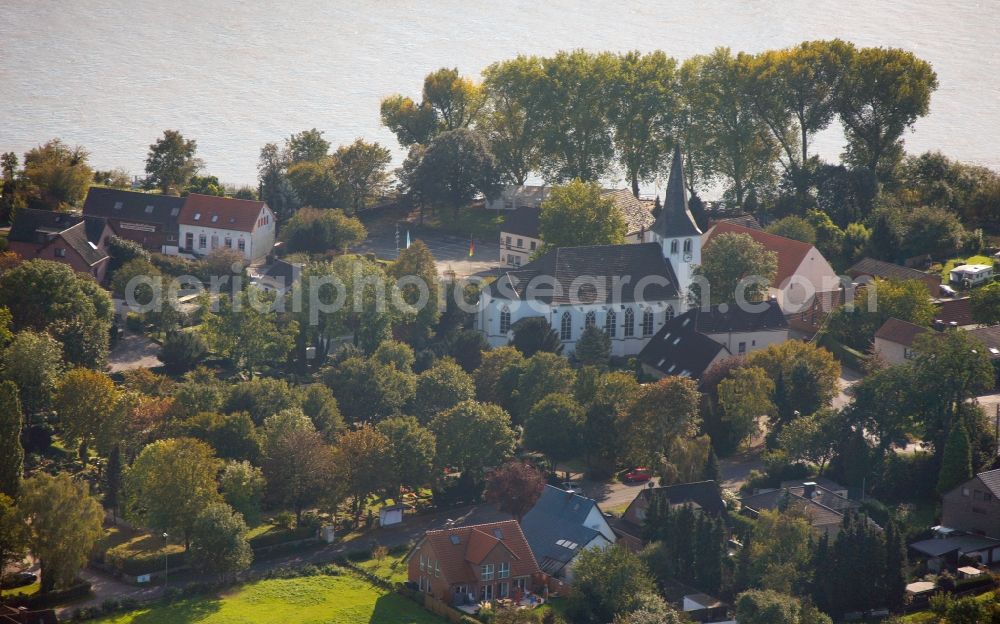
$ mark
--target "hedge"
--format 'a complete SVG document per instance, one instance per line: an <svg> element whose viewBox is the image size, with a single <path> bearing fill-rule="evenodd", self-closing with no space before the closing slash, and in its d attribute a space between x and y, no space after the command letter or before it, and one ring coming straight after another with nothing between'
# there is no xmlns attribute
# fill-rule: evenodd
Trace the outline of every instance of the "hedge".
<svg viewBox="0 0 1000 624"><path fill-rule="evenodd" d="M865 354L838 341L829 334L823 333L818 337L817 344L828 349L842 364L856 371L860 371L864 369L864 365L866 358Z"/></svg>
<svg viewBox="0 0 1000 624"><path fill-rule="evenodd" d="M91 583L84 581L80 582L65 589L51 591L46 593L39 593L28 596L19 596L5 600L6 604L15 607L24 607L30 610L42 609L88 596L91 592Z"/></svg>

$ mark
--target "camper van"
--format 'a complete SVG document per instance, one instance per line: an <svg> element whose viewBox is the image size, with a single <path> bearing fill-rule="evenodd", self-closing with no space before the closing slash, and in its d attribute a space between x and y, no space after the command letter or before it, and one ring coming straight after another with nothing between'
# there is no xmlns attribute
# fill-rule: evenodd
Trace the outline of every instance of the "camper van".
<svg viewBox="0 0 1000 624"><path fill-rule="evenodd" d="M952 284L955 284L965 288L971 288L992 281L994 271L993 266L977 264L969 264L957 266L950 271L949 280Z"/></svg>

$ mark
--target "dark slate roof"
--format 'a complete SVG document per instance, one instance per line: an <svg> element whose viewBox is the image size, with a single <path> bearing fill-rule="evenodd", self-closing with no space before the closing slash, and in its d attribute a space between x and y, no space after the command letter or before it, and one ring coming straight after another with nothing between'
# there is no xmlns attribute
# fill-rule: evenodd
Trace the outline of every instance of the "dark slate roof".
<svg viewBox="0 0 1000 624"><path fill-rule="evenodd" d="M25 208L17 212L8 237L9 241L39 244L45 244L55 237L61 238L83 258L91 267L109 256L100 245L100 238L107 223L105 219L98 217L82 217L78 215Z"/></svg>
<svg viewBox="0 0 1000 624"><path fill-rule="evenodd" d="M953 322L961 327L975 324L971 311L971 299L968 297L953 299L946 299L936 302L935 320L939 320L947 325Z"/></svg>
<svg viewBox="0 0 1000 624"><path fill-rule="evenodd" d="M151 193L144 193L104 187L92 186L89 190L83 209L84 214L119 220L153 223L163 226L169 231L178 231L177 220L185 200L184 198Z"/></svg>
<svg viewBox="0 0 1000 624"><path fill-rule="evenodd" d="M987 348L990 359L996 359L1000 358L1000 324L995 326L985 327L975 329L967 330L969 335L983 343Z"/></svg>
<svg viewBox="0 0 1000 624"><path fill-rule="evenodd" d="M992 493L996 497L1000 498L1000 469L995 469L989 471L983 472L976 475Z"/></svg>
<svg viewBox="0 0 1000 624"><path fill-rule="evenodd" d="M532 206L522 206L508 212L501 227L502 232L534 238L540 238L539 230L540 214L540 209Z"/></svg>
<svg viewBox="0 0 1000 624"><path fill-rule="evenodd" d="M284 284L291 285L301 274L303 267L302 263L291 263L281 259L277 259L265 272L264 275L269 278L276 280L283 280Z"/></svg>
<svg viewBox="0 0 1000 624"><path fill-rule="evenodd" d="M1000 540L978 535L963 535L954 537L934 538L915 542L909 546L916 551L930 557L939 557L957 551L965 553L974 552L993 548L1000 544Z"/></svg>
<svg viewBox="0 0 1000 624"><path fill-rule="evenodd" d="M744 214L736 216L715 219L710 222L710 226L719 223L727 223L751 229L760 230L764 229L754 215L750 214Z"/></svg>
<svg viewBox="0 0 1000 624"><path fill-rule="evenodd" d="M761 312L744 310L739 305L727 305L724 312L719 306L713 306L707 311L702 311L697 308L693 309L696 330L706 334L736 332L749 332L780 329L785 329L789 326L776 300L771 300L766 302L767 308Z"/></svg>
<svg viewBox="0 0 1000 624"><path fill-rule="evenodd" d="M902 345L908 347L912 346L917 336L931 331L929 328L917 325L909 322L894 318L890 318L875 332L875 338Z"/></svg>
<svg viewBox="0 0 1000 624"><path fill-rule="evenodd" d="M665 323L654 335L638 355L640 361L666 375L675 375L686 376L698 379L721 352L729 353L726 347L697 330L695 321L698 313L696 309L692 309Z"/></svg>
<svg viewBox="0 0 1000 624"><path fill-rule="evenodd" d="M588 544L600 535L599 531L585 526L584 522L589 514L596 506L595 501L575 493L565 491L547 484L534 507L521 520L521 527L537 562L542 571L548 574L554 574L574 558Z"/></svg>
<svg viewBox="0 0 1000 624"><path fill-rule="evenodd" d="M611 245L557 248L518 269L506 271L490 286L490 295L495 298L511 300L533 300L554 304L606 304L636 302L636 285L646 285L642 297L647 301L663 301L677 298L677 279L669 262L663 257L661 247L654 243L628 245ZM588 275L605 286L593 293L592 284L576 284L578 292L570 292L575 279ZM646 278L659 278L660 284L642 284ZM615 289L615 279L620 280L621 288ZM550 285L553 281L560 287L554 290ZM616 298L616 290L620 290L620 298Z"/></svg>
<svg viewBox="0 0 1000 624"><path fill-rule="evenodd" d="M702 233L698 227L688 205L688 199L683 170L683 160L679 144L676 144L674 152L663 207L652 229L662 237L666 238L688 236L696 236Z"/></svg>
<svg viewBox="0 0 1000 624"><path fill-rule="evenodd" d="M933 280L933 276L918 270L871 258L863 258L847 270L847 274L853 277L865 275L887 279L904 281L911 280L927 281L930 276Z"/></svg>

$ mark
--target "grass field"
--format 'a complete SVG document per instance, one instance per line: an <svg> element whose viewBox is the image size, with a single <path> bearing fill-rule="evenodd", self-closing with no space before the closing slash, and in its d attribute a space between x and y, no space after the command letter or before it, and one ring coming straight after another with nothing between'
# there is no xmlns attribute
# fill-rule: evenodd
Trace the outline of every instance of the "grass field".
<svg viewBox="0 0 1000 624"><path fill-rule="evenodd" d="M269 624L438 624L443 621L402 596L381 590L356 577L342 576L317 576L292 579L277 579L255 582L219 597L205 597L164 604L98 620L99 624Z"/></svg>
<svg viewBox="0 0 1000 624"><path fill-rule="evenodd" d="M36 594L40 588L40 581L38 579L33 583L22 587L0 590L0 597L27 596Z"/></svg>
<svg viewBox="0 0 1000 624"><path fill-rule="evenodd" d="M406 553L401 553L397 555L388 555L379 560L373 558L363 561L356 562L355 565L374 575L392 582L406 582L408 577L407 567L403 560Z"/></svg>

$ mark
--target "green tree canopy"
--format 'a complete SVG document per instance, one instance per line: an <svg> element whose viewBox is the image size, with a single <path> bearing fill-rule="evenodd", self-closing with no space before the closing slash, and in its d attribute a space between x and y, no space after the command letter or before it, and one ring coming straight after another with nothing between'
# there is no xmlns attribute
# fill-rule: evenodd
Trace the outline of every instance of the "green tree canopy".
<svg viewBox="0 0 1000 624"><path fill-rule="evenodd" d="M68 441L80 443L81 451L80 455L83 462L87 461L86 449L91 443L96 443L98 450L105 454L118 442L121 393L110 378L105 374L82 368L75 368L66 373L59 382L56 389L54 403L62 425L64 438Z"/></svg>
<svg viewBox="0 0 1000 624"><path fill-rule="evenodd" d="M460 402L475 399L475 385L472 377L450 358L440 358L434 365L417 376L413 408L413 412L423 424L429 423L437 414L453 407Z"/></svg>
<svg viewBox="0 0 1000 624"><path fill-rule="evenodd" d="M773 280L777 269L777 257L775 252L767 250L748 235L740 233L722 233L712 239L711 243L703 251L701 264L695 268L694 275L707 284L709 292L707 294L711 304L724 303L731 304L738 301L737 294L741 289L746 301L759 302L764 299ZM693 290L698 292L697 298L706 298L697 279L693 285Z"/></svg>
<svg viewBox="0 0 1000 624"><path fill-rule="evenodd" d="M271 502L286 505L294 511L297 521L301 519L302 510L319 501L326 491L334 471L334 458L332 449L318 432L309 428L293 427L285 430L268 445L267 454L263 467L265 477L267 481L267 495Z"/></svg>
<svg viewBox="0 0 1000 624"><path fill-rule="evenodd" d="M396 491L403 485L414 489L430 483L434 476L436 441L433 433L412 416L396 416L382 421L376 425L376 430L388 440L387 464L391 469L397 484Z"/></svg>
<svg viewBox="0 0 1000 624"><path fill-rule="evenodd" d="M162 137L150 146L145 167L147 175L145 182L146 188L158 188L164 194L170 193L177 194L202 167L202 161L194 156L198 146L194 139L185 139L178 130L165 130Z"/></svg>
<svg viewBox="0 0 1000 624"><path fill-rule="evenodd" d="M249 567L253 559L253 552L246 538L247 526L242 515L224 502L212 502L200 511L193 525L191 547L188 556L191 564L200 570L225 578Z"/></svg>
<svg viewBox="0 0 1000 624"><path fill-rule="evenodd" d="M474 480L482 479L487 469L499 465L513 454L517 437L512 427L510 415L497 405L478 403L474 401L465 401L437 415L430 423L430 429L436 435L437 447L436 455L439 466L451 466L470 473Z"/></svg>
<svg viewBox="0 0 1000 624"><path fill-rule="evenodd" d="M553 393L546 396L533 406L524 421L524 429L525 443L528 448L539 451L557 461L564 461L572 458L580 451L585 421L584 410L570 395Z"/></svg>
<svg viewBox="0 0 1000 624"><path fill-rule="evenodd" d="M419 342L428 339L441 314L442 292L435 259L424 242L418 239L405 249L401 250L396 261L389 269L389 275L397 280L397 284L406 306L414 308L409 314L414 319L408 326L412 341ZM421 298L427 299L421 304Z"/></svg>
<svg viewBox="0 0 1000 624"><path fill-rule="evenodd" d="M619 544L605 549L585 549L578 555L574 568L574 580L569 598L568 611L576 622L603 624L610 621L616 616L633 610L640 606L641 597L648 594L655 594L655 587L650 573L640 558Z"/></svg>
<svg viewBox="0 0 1000 624"><path fill-rule="evenodd" d="M285 158L291 164L323 161L329 154L331 143L323 138L324 131L313 128L290 135L285 141Z"/></svg>
<svg viewBox="0 0 1000 624"><path fill-rule="evenodd" d="M974 321L986 325L995 325L1000 324L1000 282L994 282L976 289L971 292L971 308Z"/></svg>
<svg viewBox="0 0 1000 624"><path fill-rule="evenodd" d="M220 476L220 489L225 500L234 510L240 513L247 524L256 525L261 519L261 506L266 487L266 480L261 469L244 460L227 462Z"/></svg>
<svg viewBox="0 0 1000 624"><path fill-rule="evenodd" d="M767 231L770 233L807 243L811 245L816 244L817 240L817 231L810 222L803 218L793 215L778 220L768 226Z"/></svg>
<svg viewBox="0 0 1000 624"><path fill-rule="evenodd" d="M24 160L23 180L27 183L31 204L35 207L50 210L66 210L71 206L77 206L85 195L92 181L93 172L88 163L89 153L80 146L72 148L56 138L25 153Z"/></svg>
<svg viewBox="0 0 1000 624"><path fill-rule="evenodd" d="M363 241L368 236L364 225L356 219L345 215L341 210L304 207L296 212L284 225L281 232L281 237L290 252L304 252L320 254L330 252L344 252L351 246Z"/></svg>
<svg viewBox="0 0 1000 624"><path fill-rule="evenodd" d="M437 205L451 209L456 216L459 209L469 204L479 194L493 198L499 191L499 173L495 159L489 150L489 146L481 135L465 128L443 131L431 141L412 173L404 178L407 188L432 206Z"/></svg>
<svg viewBox="0 0 1000 624"><path fill-rule="evenodd" d="M24 466L24 449L21 442L23 418L17 387L14 382L7 380L0 383L0 494L13 498L17 497L20 492L23 478ZM6 563L0 559L0 571Z"/></svg>
<svg viewBox="0 0 1000 624"><path fill-rule="evenodd" d="M586 245L600 245L623 244L628 230L624 219L611 199L603 196L601 186L596 182L585 182L575 179L566 184L553 187L550 194L541 204L539 231L547 249Z"/></svg>
<svg viewBox="0 0 1000 624"><path fill-rule="evenodd" d="M62 351L58 342L49 335L26 330L18 333L11 344L4 350L1 357L3 378L15 384L19 393L19 402L26 415L30 416L51 407L56 386L63 369Z"/></svg>
<svg viewBox="0 0 1000 624"><path fill-rule="evenodd" d="M389 179L388 166L391 161L391 151L377 143L370 143L357 138L351 145L339 147L333 155L334 164L333 168L334 176L340 188L345 194L350 205L352 214L356 214L365 209L374 200L385 194L389 188Z"/></svg>

